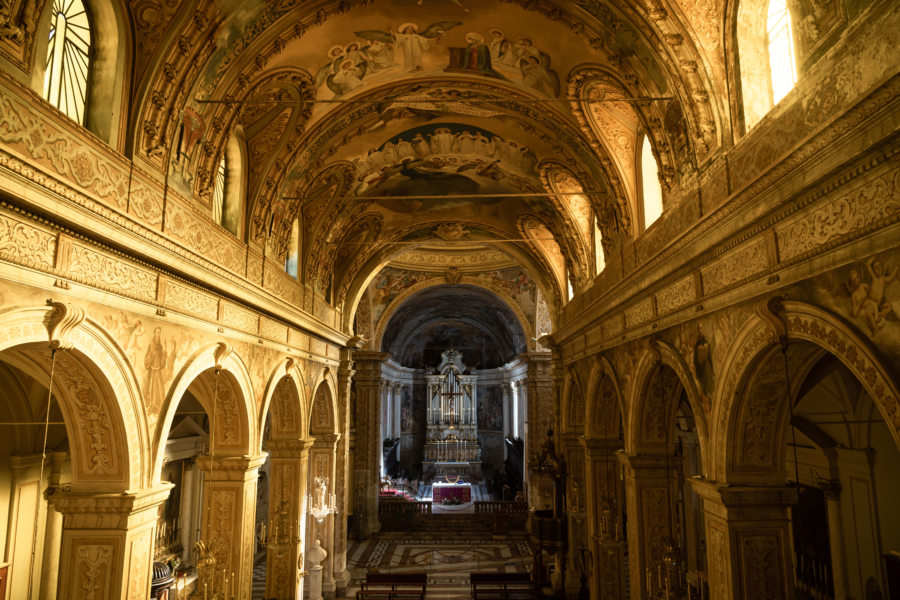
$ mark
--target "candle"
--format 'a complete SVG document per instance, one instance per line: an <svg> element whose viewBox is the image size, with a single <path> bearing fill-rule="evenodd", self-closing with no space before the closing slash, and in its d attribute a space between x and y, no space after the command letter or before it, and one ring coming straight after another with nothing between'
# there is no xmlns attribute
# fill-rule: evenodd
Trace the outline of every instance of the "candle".
<svg viewBox="0 0 900 600"><path fill-rule="evenodd" d="M235 575L233 571L232 572L232 581L231 594L232 598L234 598L235 586Z"/></svg>
<svg viewBox="0 0 900 600"><path fill-rule="evenodd" d="M207 600L207 596L208 590L207 591L208 584L206 583L204 583L204 600Z"/></svg>

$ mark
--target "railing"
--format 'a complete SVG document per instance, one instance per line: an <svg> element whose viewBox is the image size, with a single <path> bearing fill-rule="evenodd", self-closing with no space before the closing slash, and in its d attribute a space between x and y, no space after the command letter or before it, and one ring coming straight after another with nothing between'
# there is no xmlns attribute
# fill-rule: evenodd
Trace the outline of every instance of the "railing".
<svg viewBox="0 0 900 600"><path fill-rule="evenodd" d="M502 513L513 514L527 514L528 510L528 506L526 502L510 501L476 501L474 504L475 513L480 514Z"/></svg>
<svg viewBox="0 0 900 600"><path fill-rule="evenodd" d="M379 513L386 516L395 515L404 515L415 514L430 515L432 512L432 503L429 501L397 501L379 502Z"/></svg>

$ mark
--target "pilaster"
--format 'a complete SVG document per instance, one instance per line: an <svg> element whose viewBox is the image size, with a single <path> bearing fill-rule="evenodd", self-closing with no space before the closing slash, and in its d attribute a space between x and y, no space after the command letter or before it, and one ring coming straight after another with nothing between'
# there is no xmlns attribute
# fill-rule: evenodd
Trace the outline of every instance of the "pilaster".
<svg viewBox="0 0 900 600"><path fill-rule="evenodd" d="M299 584L304 535L299 529L304 517L303 501L306 496L307 484L308 454L313 442L300 439L270 440L266 445L270 462L270 489L268 523L278 525L278 530L267 531L267 549L266 597L295 600L302 598L302 588Z"/></svg>
<svg viewBox="0 0 900 600"><path fill-rule="evenodd" d="M618 474L619 462L615 453L621 448L622 442L616 439L586 439L582 441L585 455L585 505L591 562L590 597L602 600L621 600L625 598L626 578L624 557L626 545L621 517L624 500ZM603 534L607 534L606 539L618 539L618 543L605 544ZM607 499L612 501L606 506Z"/></svg>
<svg viewBox="0 0 900 600"><path fill-rule="evenodd" d="M789 508L797 499L797 489L784 486L771 487L730 486L696 478L690 481L694 489L702 498L705 514L710 597L725 600L786 600L794 597L792 568Z"/></svg>
<svg viewBox="0 0 900 600"><path fill-rule="evenodd" d="M148 597L152 572L152 554L159 507L167 498L173 485L163 484L150 490L119 494L109 493L99 494L62 492L50 496L51 505L63 516L62 541L59 568L59 598L96 598L125 600Z"/></svg>
<svg viewBox="0 0 900 600"><path fill-rule="evenodd" d="M224 457L201 456L197 460L197 465L204 473L204 502L201 531L201 540L207 543L216 559L216 568L220 573L224 568L224 574L233 582L236 600L249 600L252 581L253 555L246 550L254 546L254 528L258 469L265 462L267 454L256 456Z"/></svg>
<svg viewBox="0 0 900 600"><path fill-rule="evenodd" d="M344 485L336 486L336 507L338 512L335 518L334 536L333 569L337 596L343 596L350 581L350 575L346 563L348 530L347 523L351 505L350 498L351 491L356 486L352 485L350 455L350 416L351 404L350 400L351 384L355 372L351 348L344 348L341 352L341 360L337 373L337 382L340 440L338 440L335 471Z"/></svg>
<svg viewBox="0 0 900 600"><path fill-rule="evenodd" d="M356 439L354 463L354 475L356 496L354 502L356 532L358 539L366 539L380 529L378 510L378 494L380 475L380 459L382 448L380 437L380 388L382 364L391 356L387 353L358 351L354 353L356 392Z"/></svg>
<svg viewBox="0 0 900 600"><path fill-rule="evenodd" d="M518 356L527 365L526 396L527 419L524 428L524 453L526 464L525 482L530 511L553 505L552 493L540 489L538 477L530 472L529 463L533 456L539 449L552 422L555 402L552 372L552 359L549 352L529 352Z"/></svg>
<svg viewBox="0 0 900 600"><path fill-rule="evenodd" d="M624 469L624 482L628 522L627 541L629 549L630 587L632 597L644 598L647 593L647 575L651 567L655 569L662 559L667 538L680 539L675 516L676 512L674 503L677 496L678 471L675 458L662 455L631 455L619 450L617 456Z"/></svg>

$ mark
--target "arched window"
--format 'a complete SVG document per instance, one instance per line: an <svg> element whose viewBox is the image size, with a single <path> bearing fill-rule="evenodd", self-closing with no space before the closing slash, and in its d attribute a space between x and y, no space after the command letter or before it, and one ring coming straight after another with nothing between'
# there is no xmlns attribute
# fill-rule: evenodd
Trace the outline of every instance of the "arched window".
<svg viewBox="0 0 900 600"><path fill-rule="evenodd" d="M793 38L790 14L786 4L786 0L770 0L768 5L767 26L767 35L771 85L773 105L778 103L793 87L797 80L797 76Z"/></svg>
<svg viewBox="0 0 900 600"><path fill-rule="evenodd" d="M641 141L641 153L640 157L641 171L641 182L643 205L644 227L646 229L661 216L663 209L661 184L659 180L657 163L652 151L651 145L647 136L643 135Z"/></svg>
<svg viewBox="0 0 900 600"><path fill-rule="evenodd" d="M594 243L595 265L596 270L594 275L599 275L605 268L605 262L602 244L602 232L601 232L599 219L595 217L594 220Z"/></svg>
<svg viewBox="0 0 900 600"><path fill-rule="evenodd" d="M740 77L741 109L745 130L750 130L792 89L797 80L797 65L790 11L785 0L741 0L735 16L735 30L737 41L737 71Z"/></svg>
<svg viewBox="0 0 900 600"><path fill-rule="evenodd" d="M212 213L213 219L216 223L223 224L224 205L226 189L226 156L223 154L216 171L213 195L213 200Z"/></svg>
<svg viewBox="0 0 900 600"><path fill-rule="evenodd" d="M83 125L84 120L91 60L91 25L84 3L80 0L54 0L50 20L50 26L43 95L47 100L72 119Z"/></svg>
<svg viewBox="0 0 900 600"><path fill-rule="evenodd" d="M299 262L300 240L300 220L299 217L293 221L285 264L285 271L294 278L299 278Z"/></svg>
<svg viewBox="0 0 900 600"><path fill-rule="evenodd" d="M214 177L212 204L212 219L237 237L241 235L243 219L243 199L246 192L244 168L244 148L242 143L236 135L231 135L226 144L224 153L218 164Z"/></svg>

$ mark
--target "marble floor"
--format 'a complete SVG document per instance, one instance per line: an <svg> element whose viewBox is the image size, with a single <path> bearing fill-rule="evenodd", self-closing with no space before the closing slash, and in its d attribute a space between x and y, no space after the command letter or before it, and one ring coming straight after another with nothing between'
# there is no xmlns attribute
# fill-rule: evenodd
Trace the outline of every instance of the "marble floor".
<svg viewBox="0 0 900 600"><path fill-rule="evenodd" d="M385 534L364 542L351 543L348 549L348 567L351 571L351 586L347 591L347 598L354 597L367 571L402 573L424 571L428 573L428 585L426 597L430 600L452 600L471 597L467 578L471 572L530 572L533 561L533 550L525 536L509 536L502 538L475 536L438 532L423 536L415 536L403 533Z"/></svg>

